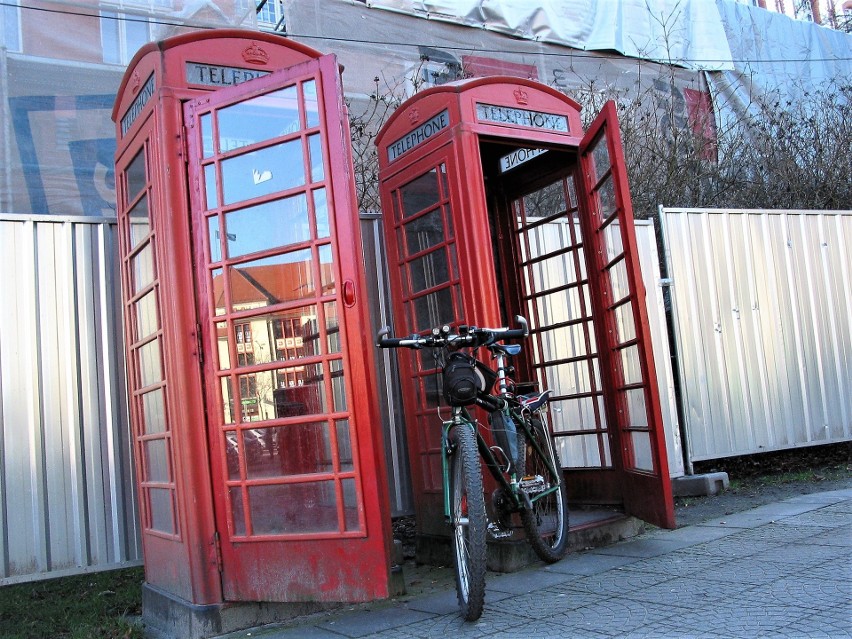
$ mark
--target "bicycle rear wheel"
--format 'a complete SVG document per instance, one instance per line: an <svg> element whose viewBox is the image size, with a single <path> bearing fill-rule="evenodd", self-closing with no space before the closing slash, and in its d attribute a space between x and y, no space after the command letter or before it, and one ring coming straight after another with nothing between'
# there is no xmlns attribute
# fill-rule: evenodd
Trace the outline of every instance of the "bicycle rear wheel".
<svg viewBox="0 0 852 639"><path fill-rule="evenodd" d="M519 428L519 450L526 451L522 469L518 463L521 478L521 489L529 499L528 507L522 509L520 514L528 541L538 557L549 564L561 560L567 554L569 523L567 500L567 492L559 458L546 424L537 416L533 416L529 422L532 439L536 441L540 450L549 457L546 461L532 443L524 430ZM554 477L548 467L556 469L558 476Z"/></svg>
<svg viewBox="0 0 852 639"><path fill-rule="evenodd" d="M456 583L458 600L464 620L473 621L481 616L484 603L486 560L486 542L487 520L481 470L475 433L470 424L460 424L454 430L456 445L450 461L450 480L452 542L456 571Z"/></svg>

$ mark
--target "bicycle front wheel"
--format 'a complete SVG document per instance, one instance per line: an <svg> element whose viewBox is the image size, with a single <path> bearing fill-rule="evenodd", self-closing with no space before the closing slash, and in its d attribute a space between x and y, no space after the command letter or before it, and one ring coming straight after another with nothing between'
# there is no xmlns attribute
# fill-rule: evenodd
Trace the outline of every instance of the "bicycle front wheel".
<svg viewBox="0 0 852 639"><path fill-rule="evenodd" d="M460 424L454 429L456 445L450 460L450 480L452 542L456 571L456 583L458 600L464 620L473 621L481 616L484 602L486 563L486 540L487 522L482 477L475 432L470 424Z"/></svg>
<svg viewBox="0 0 852 639"><path fill-rule="evenodd" d="M559 458L546 424L535 415L529 422L530 433L519 437L519 448L521 452L526 451L522 469L518 463L522 475L521 488L528 498L527 506L521 510L521 518L526 534L527 539L537 556L548 564L561 560L567 554L569 522L567 503L567 492ZM556 470L556 476L551 472L550 467Z"/></svg>

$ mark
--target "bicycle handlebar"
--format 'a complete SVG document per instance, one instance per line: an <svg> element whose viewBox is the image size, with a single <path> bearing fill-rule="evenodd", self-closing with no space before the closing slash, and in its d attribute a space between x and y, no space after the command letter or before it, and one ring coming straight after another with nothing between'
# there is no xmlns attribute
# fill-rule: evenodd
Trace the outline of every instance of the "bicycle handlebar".
<svg viewBox="0 0 852 639"><path fill-rule="evenodd" d="M487 346L506 339L524 338L529 335L528 322L519 314L514 320L521 326L517 328L484 328L472 326L459 326L457 332L453 333L449 325L433 328L429 335L422 335L414 334L407 337L386 337L390 331L390 327L385 327L378 333L376 345L381 348L397 348L402 347L414 349L420 349L426 347L464 347Z"/></svg>

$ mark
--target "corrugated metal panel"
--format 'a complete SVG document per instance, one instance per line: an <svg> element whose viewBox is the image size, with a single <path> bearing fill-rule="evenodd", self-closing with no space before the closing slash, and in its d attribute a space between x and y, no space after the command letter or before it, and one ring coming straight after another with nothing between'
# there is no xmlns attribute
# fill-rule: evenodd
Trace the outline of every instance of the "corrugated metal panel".
<svg viewBox="0 0 852 639"><path fill-rule="evenodd" d="M125 397L120 294L115 274L115 225L113 220L95 218L0 215L0 268L3 292L0 307L0 451L2 455L0 509L0 584L48 575L52 576L137 562L141 558Z"/></svg>
<svg viewBox="0 0 852 639"><path fill-rule="evenodd" d="M692 461L849 440L852 436L852 277L852 211L781 211L678 209L661 210L665 226L669 272L673 281L673 307L683 408Z"/></svg>

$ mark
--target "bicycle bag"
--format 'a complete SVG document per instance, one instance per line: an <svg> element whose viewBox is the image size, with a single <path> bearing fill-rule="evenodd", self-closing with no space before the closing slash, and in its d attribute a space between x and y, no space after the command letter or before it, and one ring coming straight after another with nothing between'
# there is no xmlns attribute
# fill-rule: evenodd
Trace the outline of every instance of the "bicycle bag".
<svg viewBox="0 0 852 639"><path fill-rule="evenodd" d="M487 391L494 383L496 376L492 371L472 357L460 352L456 352L449 355L443 373L443 392L445 400L452 406L467 406L475 403L478 393Z"/></svg>

